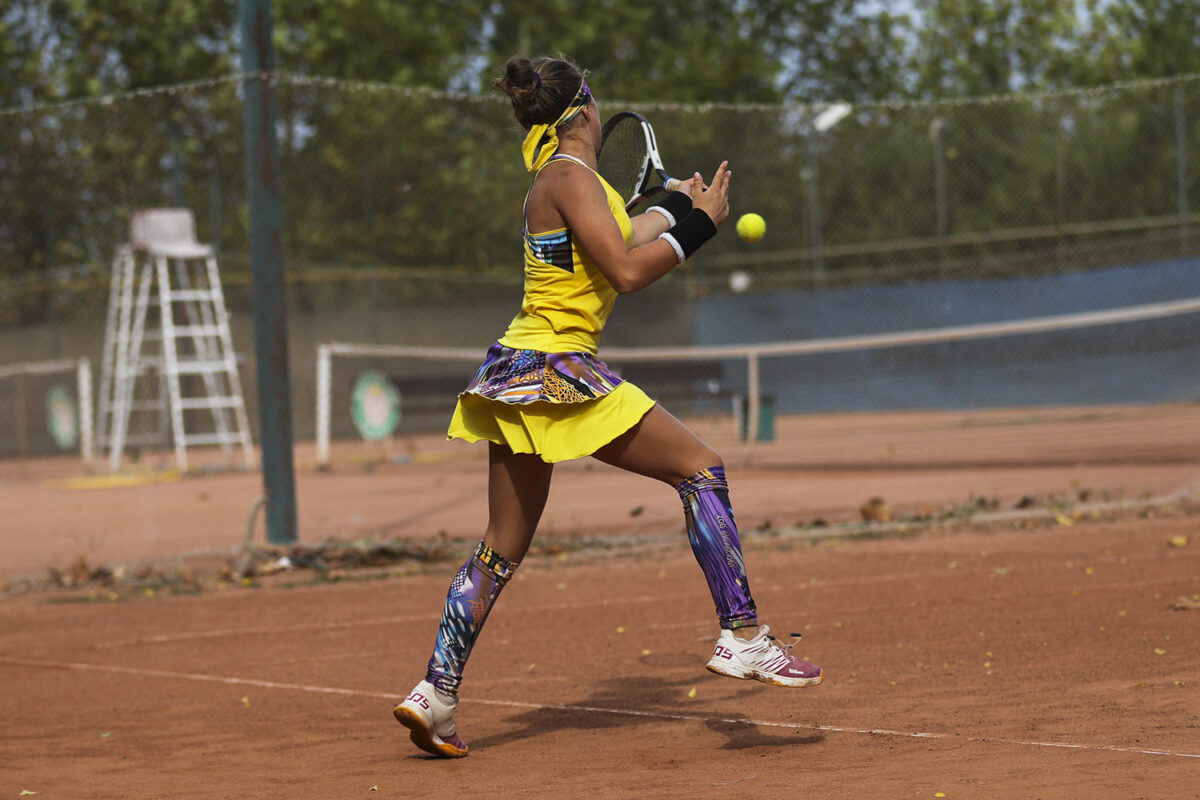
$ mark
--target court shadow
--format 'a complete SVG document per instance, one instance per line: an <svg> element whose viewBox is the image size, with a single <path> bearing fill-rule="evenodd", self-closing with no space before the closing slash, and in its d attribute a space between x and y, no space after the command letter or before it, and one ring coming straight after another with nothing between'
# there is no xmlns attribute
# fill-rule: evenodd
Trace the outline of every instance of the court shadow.
<svg viewBox="0 0 1200 800"><path fill-rule="evenodd" d="M710 730L728 736L728 741L719 748L725 750L738 750L768 747L784 747L798 745L817 744L823 742L826 736L819 731L800 729L783 729L777 733L769 733L749 719L730 718L723 720L708 720L704 723Z"/></svg>
<svg viewBox="0 0 1200 800"><path fill-rule="evenodd" d="M512 726L511 730L485 737L468 739L472 748L497 747L529 739L568 731L626 729L643 725L675 721L690 723L701 720L710 730L728 737L721 750L738 750L760 747L779 747L820 743L825 737L817 731L780 729L779 733L767 732L740 713L697 710L687 694L696 684L694 680L673 680L658 678L612 679L599 684L588 699L561 707L524 710L504 718L504 722ZM749 686L744 690L738 690L725 697L736 708L741 698L754 694L754 688Z"/></svg>

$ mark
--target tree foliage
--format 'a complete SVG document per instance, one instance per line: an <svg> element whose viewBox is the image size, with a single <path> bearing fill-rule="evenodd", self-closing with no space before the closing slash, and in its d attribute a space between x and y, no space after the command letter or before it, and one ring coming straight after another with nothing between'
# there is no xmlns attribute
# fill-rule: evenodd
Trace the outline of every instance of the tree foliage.
<svg viewBox="0 0 1200 800"><path fill-rule="evenodd" d="M1084 0L1081 5L1043 0L916 0L901 6L864 0L670 0L581 4L568 0L466 0L452 5L391 0L274 0L276 61L281 72L336 80L280 80L278 96L288 262L298 268L452 265L479 273L495 266L502 246L511 249L524 183L516 131L490 82L510 55L565 55L587 69L605 112L622 103L656 103L655 119L669 168L710 170L722 156L735 161L741 201L774 219L771 241L783 250L811 247L810 222L819 218L827 245L1168 213L1178 205L1179 130L1191 138L1195 173L1196 93L1044 100L968 107L927 105L941 98L979 97L1200 72L1200 0ZM0 286L81 264L105 265L136 207L183 204L196 210L203 237L222 246L235 265L246 244L239 85L238 4L224 0L9 0L0 11L0 108L9 109L0 120ZM812 106L838 100L852 101L858 110L828 136L812 138ZM214 85L62 107L54 102L210 79ZM28 293L0 302L4 319L44 317L46 298ZM718 115L671 105L736 103L775 106L769 110ZM736 256L733 239L711 249L717 258ZM941 174L944 208L938 212L936 174Z"/></svg>
<svg viewBox="0 0 1200 800"><path fill-rule="evenodd" d="M1072 49L1078 38L1080 22L1071 4L1048 0L918 0L916 6L923 22L917 33L918 48L914 57L917 95L925 97L975 96L1060 86L1068 81L1073 61L1078 62L1079 54Z"/></svg>
<svg viewBox="0 0 1200 800"><path fill-rule="evenodd" d="M1077 79L1090 84L1150 77L1163 77L1200 72L1200 5L1194 0L1088 0L1089 14L1094 23L1084 40L1092 56L1077 63Z"/></svg>

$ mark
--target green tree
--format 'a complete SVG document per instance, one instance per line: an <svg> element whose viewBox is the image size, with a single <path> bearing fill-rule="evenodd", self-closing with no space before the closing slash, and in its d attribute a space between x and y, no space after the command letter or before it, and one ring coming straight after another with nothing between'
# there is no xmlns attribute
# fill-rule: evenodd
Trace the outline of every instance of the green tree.
<svg viewBox="0 0 1200 800"><path fill-rule="evenodd" d="M1087 0L1088 16L1092 23L1085 36L1086 56L1081 52L1074 72L1078 81L1085 84L1097 84L1130 79L1181 75L1200 72L1200 4L1194 0Z"/></svg>
<svg viewBox="0 0 1200 800"><path fill-rule="evenodd" d="M510 55L566 55L589 70L606 98L625 101L688 102L777 102L787 98L810 100L883 96L896 91L890 77L902 51L902 19L885 12L870 16L860 0L818 0L801 4L786 0L663 0L653 3L629 2L584 5L568 0L508 0L494 3L480 30L488 33L483 48L486 64L480 83L483 87Z"/></svg>
<svg viewBox="0 0 1200 800"><path fill-rule="evenodd" d="M916 34L918 44L911 69L916 81L915 94L921 97L954 97L988 95L1061 86L1068 82L1079 59L1088 57L1077 49L1080 21L1072 4L1049 0L916 0L915 5L921 22Z"/></svg>
<svg viewBox="0 0 1200 800"><path fill-rule="evenodd" d="M812 2L789 4L788 18L777 21L786 26L779 57L784 64L784 87L787 98L803 102L840 101L855 102L903 98L909 93L912 81L907 73L912 20L907 14L895 14L875 4L868 5L858 0L816 0Z"/></svg>
<svg viewBox="0 0 1200 800"><path fill-rule="evenodd" d="M485 0L459 0L451 11L444 3L400 2L393 0L275 0L273 7L279 69L307 74L332 76L350 80L379 81L406 86L420 86L443 89L453 88L476 53L480 21L490 3Z"/></svg>
<svg viewBox="0 0 1200 800"><path fill-rule="evenodd" d="M204 79L228 74L237 64L234 33L238 18L237 4L222 0L50 0L48 14L56 42L56 59L63 67L64 94L74 97Z"/></svg>

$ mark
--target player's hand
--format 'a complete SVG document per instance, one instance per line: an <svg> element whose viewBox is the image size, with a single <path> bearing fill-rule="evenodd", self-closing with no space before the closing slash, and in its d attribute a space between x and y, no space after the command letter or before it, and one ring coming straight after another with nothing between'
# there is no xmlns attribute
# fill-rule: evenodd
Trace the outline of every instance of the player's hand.
<svg viewBox="0 0 1200 800"><path fill-rule="evenodd" d="M676 186L675 191L679 191L691 196L693 185L698 185L701 191L707 188L698 172L686 180L679 181L678 185Z"/></svg>
<svg viewBox="0 0 1200 800"><path fill-rule="evenodd" d="M729 213L728 193L732 173L728 169L728 161L722 161L709 185L705 189L700 173L696 173L691 180L691 195L694 208L702 209L718 227L728 217Z"/></svg>

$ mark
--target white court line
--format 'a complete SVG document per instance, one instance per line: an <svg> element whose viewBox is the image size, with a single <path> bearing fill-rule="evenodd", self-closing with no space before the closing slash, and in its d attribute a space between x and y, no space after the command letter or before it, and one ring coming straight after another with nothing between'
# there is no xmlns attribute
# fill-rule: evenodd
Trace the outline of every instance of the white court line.
<svg viewBox="0 0 1200 800"><path fill-rule="evenodd" d="M763 720L682 714L561 704L544 704L510 701L468 698L470 703L503 707L581 712L646 718L660 720L751 725L787 729L920 739L959 740L977 743L1169 756L1200 759L1200 754L1158 749L1127 748L1118 746L963 736L959 734L870 729L825 725L811 725ZM277 682L258 679L229 677L133 667L14 658L0 656L0 664L88 672L106 672L119 674L177 679L334 695L376 698L395 702L403 695L341 688Z"/></svg>
<svg viewBox="0 0 1200 800"><path fill-rule="evenodd" d="M155 635L97 643L91 647L100 650L147 644L158 644L247 635L258 635L301 632L410 623L441 619L442 611L417 615L332 621L279 626L249 627ZM626 597L601 600L538 606L533 609L524 609L514 612L535 611L540 612L591 608L603 605L656 603L671 599L664 596L645 596L641 597Z"/></svg>
<svg viewBox="0 0 1200 800"><path fill-rule="evenodd" d="M92 649L105 650L131 646L162 644L251 635L270 635L421 622L441 619L441 611L417 615L346 620L257 627L247 627L153 635L98 643ZM601 598L590 601L537 606L532 609L512 609L511 613L564 611L618 605L663 603L678 598L664 595L656 596ZM942 577L940 573L909 573L899 575L857 579L841 579L800 584L796 587L770 586L754 590L759 595L779 591L805 590L904 579L931 579ZM1191 576L1169 576L1136 581L1122 581L1059 589L1044 594L1056 595L1063 591L1078 593L1119 590L1139 586L1147 586L1193 580ZM935 601L921 602L914 601L898 606L894 603L871 606L838 608L838 616L870 613L876 610L939 605ZM685 627L703 623L689 621L653 626L659 629ZM1012 594L993 593L987 596L989 600L1003 600ZM1020 593L1025 598L1029 593Z"/></svg>

